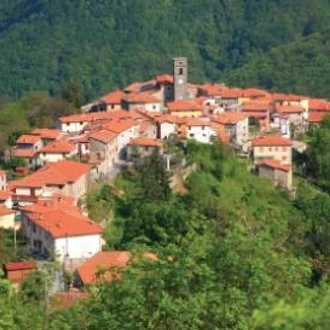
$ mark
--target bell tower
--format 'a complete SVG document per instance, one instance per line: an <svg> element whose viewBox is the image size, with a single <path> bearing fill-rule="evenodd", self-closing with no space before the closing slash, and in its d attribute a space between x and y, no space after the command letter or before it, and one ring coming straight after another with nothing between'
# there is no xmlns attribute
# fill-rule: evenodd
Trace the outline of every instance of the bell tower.
<svg viewBox="0 0 330 330"><path fill-rule="evenodd" d="M187 91L188 73L188 67L187 58L183 57L179 57L177 58L173 58L173 67L174 89L174 100L182 100L187 99L188 95Z"/></svg>

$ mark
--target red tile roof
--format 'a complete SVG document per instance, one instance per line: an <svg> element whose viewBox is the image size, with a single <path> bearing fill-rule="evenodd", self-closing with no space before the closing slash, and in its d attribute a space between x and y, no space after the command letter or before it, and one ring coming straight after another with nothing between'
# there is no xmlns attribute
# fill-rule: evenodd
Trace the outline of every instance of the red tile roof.
<svg viewBox="0 0 330 330"><path fill-rule="evenodd" d="M102 233L102 228L97 224L93 222L82 214L78 208L68 200L64 199L55 199L47 201L39 201L34 205L29 206L22 208L25 216L29 218L30 221L34 223L47 232L54 238L55 238L90 235L97 235Z"/></svg>
<svg viewBox="0 0 330 330"><path fill-rule="evenodd" d="M120 90L116 90L102 97L101 100L103 102L106 104L121 104L121 101L123 97L125 94Z"/></svg>
<svg viewBox="0 0 330 330"><path fill-rule="evenodd" d="M141 82L136 82L124 88L124 92L128 92L129 93L134 92L139 90L142 84Z"/></svg>
<svg viewBox="0 0 330 330"><path fill-rule="evenodd" d="M209 84L200 85L198 88L200 90L207 93L210 96L221 96L222 91L225 90L229 90L225 86L217 84L211 84L213 83Z"/></svg>
<svg viewBox="0 0 330 330"><path fill-rule="evenodd" d="M56 129L42 128L36 128L29 134L41 136L39 137L50 140L55 140L61 136L61 131Z"/></svg>
<svg viewBox="0 0 330 330"><path fill-rule="evenodd" d="M113 280L118 279L118 275L116 271L122 269L128 264L131 258L131 253L126 251L102 251L97 253L92 257L84 263L77 268L77 272L84 285L85 284L90 284L97 281L104 282L109 282ZM101 275L102 270L106 272ZM98 279L98 274L100 276Z"/></svg>
<svg viewBox="0 0 330 330"><path fill-rule="evenodd" d="M250 88L248 89L244 89L242 93L243 95L243 97L253 98L266 97L270 94L267 91L255 88Z"/></svg>
<svg viewBox="0 0 330 330"><path fill-rule="evenodd" d="M34 144L41 140L41 138L40 136L24 134L25 135L22 135L17 139L16 144Z"/></svg>
<svg viewBox="0 0 330 330"><path fill-rule="evenodd" d="M242 89L234 88L232 89L223 89L221 92L221 97L224 99L235 99L243 96L243 91Z"/></svg>
<svg viewBox="0 0 330 330"><path fill-rule="evenodd" d="M88 138L93 139L101 142L106 144L107 143L114 140L118 135L117 133L107 130L103 129L101 129L90 134Z"/></svg>
<svg viewBox="0 0 330 330"><path fill-rule="evenodd" d="M234 125L238 123L240 121L248 117L247 114L240 112L226 112L212 117L212 119L213 122L219 123L223 125Z"/></svg>
<svg viewBox="0 0 330 330"><path fill-rule="evenodd" d="M155 117L156 122L160 123L164 123L167 122L175 124L177 122L178 118L179 117L167 114L162 114L160 115Z"/></svg>
<svg viewBox="0 0 330 330"><path fill-rule="evenodd" d="M282 171L289 172L291 168L289 165L285 165L281 164L278 160L272 159L265 159L256 164L257 167L268 167L274 169L280 170Z"/></svg>
<svg viewBox="0 0 330 330"><path fill-rule="evenodd" d="M279 113L301 113L305 110L299 105L276 105L275 107L275 111Z"/></svg>
<svg viewBox="0 0 330 330"><path fill-rule="evenodd" d="M117 134L121 133L137 125L135 121L131 119L126 119L128 120L113 120L109 121L103 125L102 124L103 129L111 131Z"/></svg>
<svg viewBox="0 0 330 330"><path fill-rule="evenodd" d="M242 107L242 111L246 112L251 111L264 111L264 112L268 111L271 107L271 102L268 100L266 99L261 101L257 100L251 101L243 103Z"/></svg>
<svg viewBox="0 0 330 330"><path fill-rule="evenodd" d="M309 99L309 103L308 104L310 112L311 110L320 111L330 111L330 103L325 99Z"/></svg>
<svg viewBox="0 0 330 330"><path fill-rule="evenodd" d="M211 126L211 122L210 120L206 120L201 118L185 118L185 124L188 126L198 126L202 127Z"/></svg>
<svg viewBox="0 0 330 330"><path fill-rule="evenodd" d="M173 84L173 77L172 75L164 74L163 75L159 75L155 78L157 83L160 84Z"/></svg>
<svg viewBox="0 0 330 330"><path fill-rule="evenodd" d="M55 141L51 142L37 152L40 153L52 153L50 154L57 153L70 153L75 151L76 149L76 145L65 140L58 140L60 141Z"/></svg>
<svg viewBox="0 0 330 330"><path fill-rule="evenodd" d="M3 201L9 199L11 197L12 193L10 190L0 190L0 201Z"/></svg>
<svg viewBox="0 0 330 330"><path fill-rule="evenodd" d="M14 157L23 158L34 158L36 154L37 153L33 150L29 149L23 149L15 148L17 149L13 149L13 155Z"/></svg>
<svg viewBox="0 0 330 330"><path fill-rule="evenodd" d="M125 96L124 100L128 102L129 103L145 104L152 103L160 103L160 100L156 97L153 96L146 92L140 93L132 93Z"/></svg>
<svg viewBox="0 0 330 330"><path fill-rule="evenodd" d="M80 178L81 176L86 174L90 171L90 167L88 165L73 161L63 160L56 163L52 163L45 166L28 176L20 180L12 182L13 187L41 187L49 185L63 185L74 182Z"/></svg>
<svg viewBox="0 0 330 330"><path fill-rule="evenodd" d="M188 111L186 112L195 111L201 111L202 109L201 105L198 102L190 100L176 100L178 101L168 102L167 105L169 112Z"/></svg>
<svg viewBox="0 0 330 330"><path fill-rule="evenodd" d="M253 147L258 146L292 146L292 142L290 139L279 136L269 135L271 136L266 136L255 138L252 141L252 145Z"/></svg>
<svg viewBox="0 0 330 330"><path fill-rule="evenodd" d="M320 123L327 114L330 114L327 112L309 112L308 115L308 122L311 123Z"/></svg>
<svg viewBox="0 0 330 330"><path fill-rule="evenodd" d="M276 101L289 101L287 102L294 101L299 102L302 100L308 99L308 97L294 94L275 93L274 93L272 94L271 95L273 100Z"/></svg>
<svg viewBox="0 0 330 330"><path fill-rule="evenodd" d="M4 269L7 271L27 270L28 270L37 268L36 262L31 260L31 261L12 262L7 263L3 265Z"/></svg>
<svg viewBox="0 0 330 330"><path fill-rule="evenodd" d="M162 147L163 145L162 141L153 138L143 137L139 137L132 140L128 143L128 145L133 146L156 147Z"/></svg>
<svg viewBox="0 0 330 330"><path fill-rule="evenodd" d="M88 113L80 114L76 114L68 116L60 117L59 120L63 123L77 123L79 122L88 123L99 120L106 119L112 119L113 117L113 113L111 112L107 112L104 111L100 112Z"/></svg>

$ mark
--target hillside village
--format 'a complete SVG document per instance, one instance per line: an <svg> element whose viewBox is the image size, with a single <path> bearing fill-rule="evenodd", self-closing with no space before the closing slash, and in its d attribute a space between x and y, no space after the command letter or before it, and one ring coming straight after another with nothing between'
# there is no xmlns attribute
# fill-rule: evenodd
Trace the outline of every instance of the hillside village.
<svg viewBox="0 0 330 330"><path fill-rule="evenodd" d="M168 170L171 170L171 151L166 142L174 135L183 141L194 140L200 143L211 144L217 141L229 145L238 156L251 159L251 170L256 174L267 178L275 184L289 191L295 190L292 179L292 149L300 152L307 147L296 139L312 127L317 126L330 110L330 103L325 99L315 99L300 95L273 93L252 87L248 89L230 88L222 84L210 83L198 85L190 83L188 77L189 70L187 58L173 58L173 74L164 74L144 82L135 82L121 90L112 91L89 104L82 107L82 113L58 118L58 126L51 128L40 127L20 136L10 153L11 157L21 159L26 165L15 169L22 177L9 182L5 171L0 172L0 227L22 229L26 236L29 251L36 260L54 258L66 269L75 274L73 284L77 289L96 280L97 267L125 266L132 256L128 251L103 251L102 226L93 222L79 206L79 200L98 182L113 179L123 166L134 164L137 158L146 157L156 151L163 155ZM34 261L8 263L4 265L5 275L17 284L37 267ZM108 273L105 280L112 280ZM151 254L145 257L158 258Z"/></svg>

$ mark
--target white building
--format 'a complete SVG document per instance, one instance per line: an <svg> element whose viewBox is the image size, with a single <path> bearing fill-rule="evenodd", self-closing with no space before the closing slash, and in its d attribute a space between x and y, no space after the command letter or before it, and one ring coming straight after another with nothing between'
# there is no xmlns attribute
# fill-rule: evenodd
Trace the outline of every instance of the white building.
<svg viewBox="0 0 330 330"><path fill-rule="evenodd" d="M197 142L206 143L211 143L216 136L217 135L216 131L212 128L210 120L194 118L191 118L186 120L186 135L187 139L193 139L197 141Z"/></svg>
<svg viewBox="0 0 330 330"><path fill-rule="evenodd" d="M71 199L58 196L52 199L40 201L34 205L28 206L23 209L23 227L27 240L29 250L41 256L50 257L54 257L61 262L88 259L101 250L102 246L102 240L101 236L102 230L100 226L94 223L80 212L78 208L74 206Z"/></svg>

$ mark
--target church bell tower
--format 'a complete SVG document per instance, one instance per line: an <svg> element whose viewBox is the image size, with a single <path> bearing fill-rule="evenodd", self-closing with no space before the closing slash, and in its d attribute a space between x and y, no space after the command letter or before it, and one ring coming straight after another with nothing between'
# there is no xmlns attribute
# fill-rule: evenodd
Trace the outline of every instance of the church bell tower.
<svg viewBox="0 0 330 330"><path fill-rule="evenodd" d="M179 57L177 58L173 58L173 67L174 89L174 100L183 100L188 98L187 86L188 78L188 67L187 58L183 57Z"/></svg>

